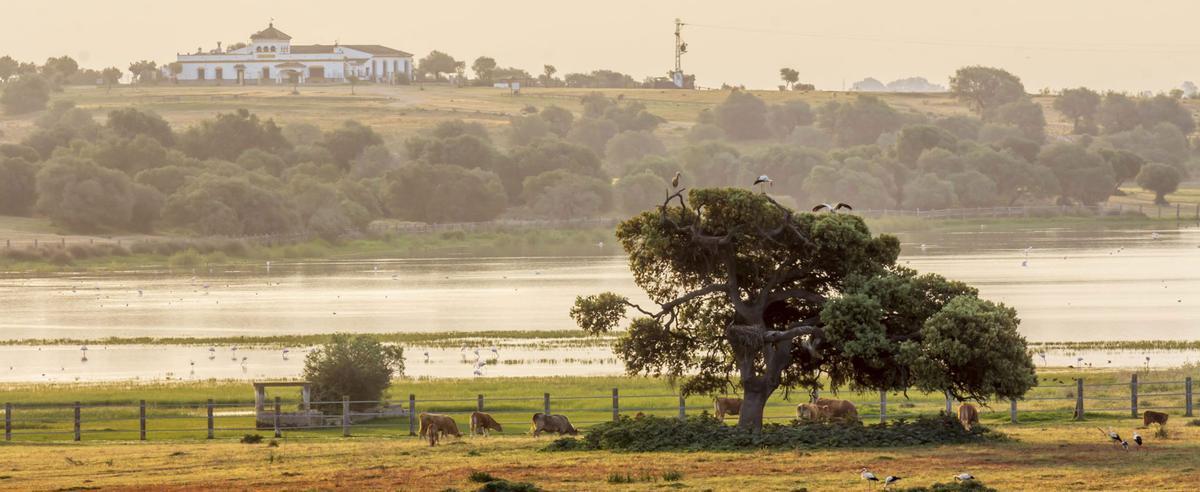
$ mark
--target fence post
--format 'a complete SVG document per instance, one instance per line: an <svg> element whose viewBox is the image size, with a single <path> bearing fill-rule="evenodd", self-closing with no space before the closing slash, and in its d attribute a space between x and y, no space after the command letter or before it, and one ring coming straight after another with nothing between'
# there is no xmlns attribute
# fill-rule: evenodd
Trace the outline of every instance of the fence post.
<svg viewBox="0 0 1200 492"><path fill-rule="evenodd" d="M617 393L617 389L613 387L612 392L612 421L617 422L615 421L620 420L620 397ZM1188 401L1192 400L1192 398L1188 397Z"/></svg>
<svg viewBox="0 0 1200 492"><path fill-rule="evenodd" d="M1010 423L1016 424L1018 420L1017 415L1017 399L1010 399Z"/></svg>
<svg viewBox="0 0 1200 492"><path fill-rule="evenodd" d="M273 422L274 430L274 437L279 438L281 437L280 423L281 413L281 398L278 396L275 397L274 414Z"/></svg>
<svg viewBox="0 0 1200 492"><path fill-rule="evenodd" d="M1183 416L1192 416L1192 377L1189 376L1185 379L1183 379L1183 397L1188 400L1183 402ZM5 410L5 415L8 415L6 408Z"/></svg>
<svg viewBox="0 0 1200 492"><path fill-rule="evenodd" d="M146 404L145 400L140 400L139 405L139 436L140 440L146 440Z"/></svg>
<svg viewBox="0 0 1200 492"><path fill-rule="evenodd" d="M478 396L477 394L477 411L479 412L483 412L484 410L484 396L483 394L479 394Z"/></svg>
<svg viewBox="0 0 1200 492"><path fill-rule="evenodd" d="M550 415L551 411L550 394L548 393L544 393L544 415Z"/></svg>
<svg viewBox="0 0 1200 492"><path fill-rule="evenodd" d="M11 403L5 403L5 414L4 418L5 424L5 441L11 441L11 419L12 407ZM1190 402L1190 396L1188 401Z"/></svg>
<svg viewBox="0 0 1200 492"><path fill-rule="evenodd" d="M76 401L74 404L74 441L81 441L81 407L80 402Z"/></svg>
<svg viewBox="0 0 1200 492"><path fill-rule="evenodd" d="M1136 373L1131 375L1130 389L1131 407L1131 417L1136 418L1138 415L1138 377Z"/></svg>
<svg viewBox="0 0 1200 492"><path fill-rule="evenodd" d="M1083 420L1084 416L1084 387L1083 378L1078 378L1076 381L1076 405L1074 419L1077 420Z"/></svg>
<svg viewBox="0 0 1200 492"><path fill-rule="evenodd" d="M1181 205L1178 203L1176 203L1176 217L1178 221L1181 217Z"/></svg>
<svg viewBox="0 0 1200 492"><path fill-rule="evenodd" d="M415 436L417 429L416 424L416 420L417 416L415 412L415 407L416 401L415 394L409 394L409 404L408 408L409 412L409 436Z"/></svg>
<svg viewBox="0 0 1200 492"><path fill-rule="evenodd" d="M207 409L207 439L214 439L214 403L212 398L207 400L206 411Z"/></svg>
<svg viewBox="0 0 1200 492"><path fill-rule="evenodd" d="M350 406L350 400L348 396L344 395L342 401L342 421L343 437L349 437L351 433L350 429L351 425Z"/></svg>
<svg viewBox="0 0 1200 492"><path fill-rule="evenodd" d="M886 391L881 389L880 394L880 423L886 423L887 396Z"/></svg>
<svg viewBox="0 0 1200 492"><path fill-rule="evenodd" d="M684 395L680 394L678 398L678 418L682 421L686 420L686 398Z"/></svg>

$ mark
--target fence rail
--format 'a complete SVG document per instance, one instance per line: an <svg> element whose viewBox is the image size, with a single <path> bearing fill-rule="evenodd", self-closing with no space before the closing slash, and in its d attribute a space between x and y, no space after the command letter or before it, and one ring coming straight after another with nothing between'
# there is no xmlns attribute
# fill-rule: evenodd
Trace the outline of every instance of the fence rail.
<svg viewBox="0 0 1200 492"><path fill-rule="evenodd" d="M278 395L256 411L256 402L216 401L160 404L141 400L124 403L3 403L4 440L51 441L94 439L111 440L146 440L152 437L173 439L235 437L239 433L270 430L275 437L337 436L352 436L358 432L375 435L417 435L419 413L428 412L459 417L465 434L468 414L477 411L486 412L511 429L524 429L534 412L565 414L580 429L635 413L680 418L713 410L710 397L686 397L676 394L623 394L615 387L610 394L554 397L548 392L539 396L487 398L483 393L471 398L440 398L418 399L416 394L409 394L407 400L361 401L345 398L339 401L284 402ZM1038 386L1023 398L980 409L990 421L1020 422L1022 413L1039 421L1054 418L1081 420L1089 415L1108 418L1138 418L1140 410L1151 409L1192 417L1195 403L1192 377L1168 381L1142 381L1133 373L1128 383L1087 385L1082 378L1071 384ZM860 393L846 398L856 405L863 420L883 422L952 412L956 402L950 397L901 398L881 391L876 399ZM763 415L766 421L786 421L796 418L796 401L770 400Z"/></svg>
<svg viewBox="0 0 1200 492"><path fill-rule="evenodd" d="M1084 205L1041 205L971 208L937 209L932 210L878 209L857 210L853 213L867 217L913 217L923 219L1009 218L1014 217L1037 217L1067 215L1086 215L1116 216L1135 213L1150 217L1200 221L1200 204L1184 207L1181 203L1167 206L1123 204L1112 204Z"/></svg>

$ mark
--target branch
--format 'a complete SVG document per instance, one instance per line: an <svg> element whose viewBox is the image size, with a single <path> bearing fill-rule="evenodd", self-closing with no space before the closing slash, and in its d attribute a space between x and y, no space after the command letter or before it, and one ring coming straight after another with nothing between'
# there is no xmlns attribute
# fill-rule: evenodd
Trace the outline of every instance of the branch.
<svg viewBox="0 0 1200 492"><path fill-rule="evenodd" d="M779 331L769 331L763 335L763 341L768 344L783 341L790 341L801 336L820 332L821 328L817 326L807 324L803 324L798 326L794 325L785 330Z"/></svg>
<svg viewBox="0 0 1200 492"><path fill-rule="evenodd" d="M806 289L795 288L774 292L768 296L769 302L776 302L791 299L802 299L817 304L821 304L827 301L827 298L819 294L810 291Z"/></svg>

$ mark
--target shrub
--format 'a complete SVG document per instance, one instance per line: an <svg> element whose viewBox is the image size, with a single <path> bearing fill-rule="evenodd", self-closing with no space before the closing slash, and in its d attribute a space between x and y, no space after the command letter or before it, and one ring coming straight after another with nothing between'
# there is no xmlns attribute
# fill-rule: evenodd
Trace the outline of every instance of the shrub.
<svg viewBox="0 0 1200 492"><path fill-rule="evenodd" d="M651 416L640 419L622 417L619 421L602 423L591 428L583 438L566 438L555 441L545 449L549 451L584 450L606 450L640 452L676 450L716 450L869 447L894 447L927 444L970 443L1001 437L984 427L978 426L967 432L953 416L921 417L912 422L902 421L887 424L863 425L801 424L793 422L789 425L775 424L765 425L761 433L753 434L732 426L724 425L706 413L683 421L677 419Z"/></svg>
<svg viewBox="0 0 1200 492"><path fill-rule="evenodd" d="M946 483L936 483L927 487L918 487L899 489L893 489L897 492L996 492L996 489L989 487L978 481L973 480L971 481Z"/></svg>
<svg viewBox="0 0 1200 492"><path fill-rule="evenodd" d="M313 350L306 356L303 378L313 382L312 399L319 401L336 401L347 395L353 401L368 402L380 400L384 391L390 386L393 373L404 374L403 347L382 344L374 336L337 333L326 344ZM360 407L370 407L370 403L354 405Z"/></svg>
<svg viewBox="0 0 1200 492"><path fill-rule="evenodd" d="M220 245L220 251L231 257L241 257L246 255L248 249L244 241L238 240L227 240Z"/></svg>
<svg viewBox="0 0 1200 492"><path fill-rule="evenodd" d="M481 492L539 492L542 490L533 484L526 482L512 482L504 479L500 479L486 484L478 490Z"/></svg>
<svg viewBox="0 0 1200 492"><path fill-rule="evenodd" d="M676 482L682 480L683 474L676 470L672 470L663 473L662 479L667 482Z"/></svg>
<svg viewBox="0 0 1200 492"><path fill-rule="evenodd" d="M484 483L496 481L501 479L494 476L489 473L481 471L472 471L468 478L471 482Z"/></svg>
<svg viewBox="0 0 1200 492"><path fill-rule="evenodd" d="M67 250L73 258L82 260L97 255L92 253L99 253L85 245L71 245Z"/></svg>
<svg viewBox="0 0 1200 492"><path fill-rule="evenodd" d="M260 444L263 440L263 436L259 434L245 434L240 440L241 443L246 444Z"/></svg>
<svg viewBox="0 0 1200 492"><path fill-rule="evenodd" d="M168 265L174 269L186 269L198 267L202 262L202 258L199 252L194 249L189 249L185 251L172 254L168 260Z"/></svg>
<svg viewBox="0 0 1200 492"><path fill-rule="evenodd" d="M49 259L52 264L60 266L64 266L72 264L73 259L67 251L59 249L61 250L56 250L50 255Z"/></svg>

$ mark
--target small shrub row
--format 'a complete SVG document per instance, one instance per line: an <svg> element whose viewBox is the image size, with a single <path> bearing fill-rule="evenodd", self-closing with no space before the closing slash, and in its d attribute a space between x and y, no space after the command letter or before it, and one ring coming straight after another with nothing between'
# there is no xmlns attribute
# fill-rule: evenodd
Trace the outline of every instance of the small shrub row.
<svg viewBox="0 0 1200 492"><path fill-rule="evenodd" d="M746 432L734 426L727 426L705 413L682 420L652 416L639 419L623 418L618 421L599 424L589 429L583 438L561 438L548 445L546 451L593 450L629 451L634 452L688 450L717 450L870 447L893 447L929 444L971 443L1003 437L982 426L976 426L970 431L965 430L954 417L943 415L919 418L914 421L897 421L892 423L868 425L855 424L849 425L802 423L765 425L761 433Z"/></svg>

